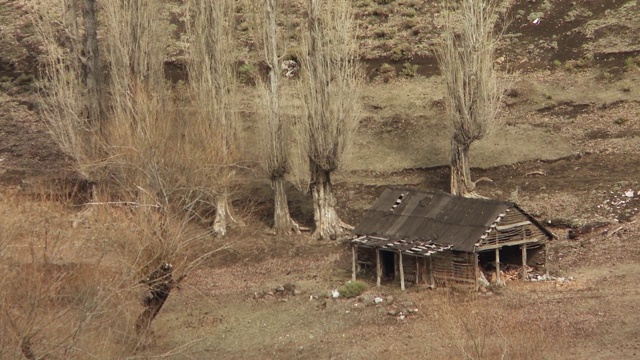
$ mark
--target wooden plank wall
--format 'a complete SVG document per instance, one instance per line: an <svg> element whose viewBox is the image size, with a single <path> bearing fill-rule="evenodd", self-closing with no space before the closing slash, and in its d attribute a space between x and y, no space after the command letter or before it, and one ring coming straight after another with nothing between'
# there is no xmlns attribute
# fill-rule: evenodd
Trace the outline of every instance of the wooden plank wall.
<svg viewBox="0 0 640 360"><path fill-rule="evenodd" d="M437 286L475 289L475 276L474 257L473 253L448 251L443 253L433 255L433 276Z"/></svg>
<svg viewBox="0 0 640 360"><path fill-rule="evenodd" d="M538 227L532 224L523 226L519 226L509 229L498 231L494 228L489 235L488 239L486 239L484 243L493 244L496 242L496 234L498 243L507 243L511 241L517 241L527 239L544 239L546 236ZM507 209L504 217L502 219L498 224L500 226L509 226L507 225L522 223L530 220L525 215L513 207L512 209Z"/></svg>

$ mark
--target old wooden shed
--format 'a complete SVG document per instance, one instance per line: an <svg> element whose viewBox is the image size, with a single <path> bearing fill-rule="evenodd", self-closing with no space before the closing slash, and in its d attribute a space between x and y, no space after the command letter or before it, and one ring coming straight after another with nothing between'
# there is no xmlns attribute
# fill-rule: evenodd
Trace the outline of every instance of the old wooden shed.
<svg viewBox="0 0 640 360"><path fill-rule="evenodd" d="M366 212L354 231L356 237L352 240L353 280L359 270L366 268L375 269L378 287L383 279L399 279L403 290L407 281L432 286L448 286L472 289L477 289L481 271L492 271L500 282L501 266L520 266L523 277L531 267L539 271L546 271L546 243L555 236L530 215L512 202L460 197L441 192L428 192L405 188L387 188Z"/></svg>

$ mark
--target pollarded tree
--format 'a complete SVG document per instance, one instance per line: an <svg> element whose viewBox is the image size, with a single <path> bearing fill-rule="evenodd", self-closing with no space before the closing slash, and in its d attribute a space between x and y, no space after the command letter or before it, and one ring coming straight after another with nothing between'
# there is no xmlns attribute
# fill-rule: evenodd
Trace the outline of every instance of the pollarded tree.
<svg viewBox="0 0 640 360"><path fill-rule="evenodd" d="M453 131L451 142L451 194L471 197L475 196L476 182L471 181L469 158L469 152L472 143L485 137L497 123L502 91L500 81L494 66L494 57L497 41L495 26L502 0L464 0L445 5L444 18L445 26L441 45L435 50L447 90L447 107Z"/></svg>
<svg viewBox="0 0 640 360"><path fill-rule="evenodd" d="M314 237L321 239L334 239L351 227L340 220L335 209L336 201L331 182L331 174L341 166L359 120L359 99L362 83L361 71L357 56L356 29L350 1L344 0L308 0L308 21L305 53L302 60L305 80L301 91L305 105L304 126L308 143L308 152L310 172L310 183L313 199L315 228Z"/></svg>
<svg viewBox="0 0 640 360"><path fill-rule="evenodd" d="M210 180L216 183L217 190L215 203L216 211L213 230L218 236L226 235L228 222L233 220L229 199L229 188L233 173L232 166L235 158L236 116L235 107L237 82L235 73L236 49L234 34L235 30L234 23L234 0L191 0L189 6L190 13L189 26L190 43L189 48L188 70L195 114L192 120L209 126L202 126L202 131L207 133L212 150L209 155L209 159L213 165L209 170Z"/></svg>
<svg viewBox="0 0 640 360"><path fill-rule="evenodd" d="M256 13L263 14L256 20L256 40L262 43L263 47L264 58L269 70L267 79L258 85L264 104L261 108L265 113L260 115L261 142L264 156L263 165L270 177L274 195L274 223L273 227L276 233L300 232L299 225L291 218L288 205L287 196L285 191L286 181L285 176L291 171L290 148L290 130L288 124L284 120L281 108L281 98L279 62L278 49L277 26L276 19L278 11L278 0L261 0L261 9L256 9Z"/></svg>

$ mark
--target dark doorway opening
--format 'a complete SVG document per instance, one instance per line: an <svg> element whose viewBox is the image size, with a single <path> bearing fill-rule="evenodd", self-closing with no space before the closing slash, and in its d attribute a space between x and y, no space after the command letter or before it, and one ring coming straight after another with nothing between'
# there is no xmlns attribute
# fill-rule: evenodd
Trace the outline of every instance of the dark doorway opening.
<svg viewBox="0 0 640 360"><path fill-rule="evenodd" d="M395 255L393 252L385 251L380 251L380 259L382 267L382 280L394 280L395 276Z"/></svg>

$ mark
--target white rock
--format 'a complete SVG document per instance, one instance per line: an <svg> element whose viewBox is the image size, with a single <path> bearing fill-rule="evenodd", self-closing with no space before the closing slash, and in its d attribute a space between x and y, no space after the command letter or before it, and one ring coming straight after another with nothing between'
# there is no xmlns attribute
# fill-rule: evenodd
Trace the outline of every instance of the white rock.
<svg viewBox="0 0 640 360"><path fill-rule="evenodd" d="M634 192L633 190L629 190L624 193L624 194L626 197L633 198L634 196Z"/></svg>
<svg viewBox="0 0 640 360"><path fill-rule="evenodd" d="M383 302L383 299L380 297L375 297L374 299L374 303L377 304L379 304Z"/></svg>
<svg viewBox="0 0 640 360"><path fill-rule="evenodd" d="M332 290L332 297L334 298L338 298L340 295L337 289L333 289L335 290Z"/></svg>

